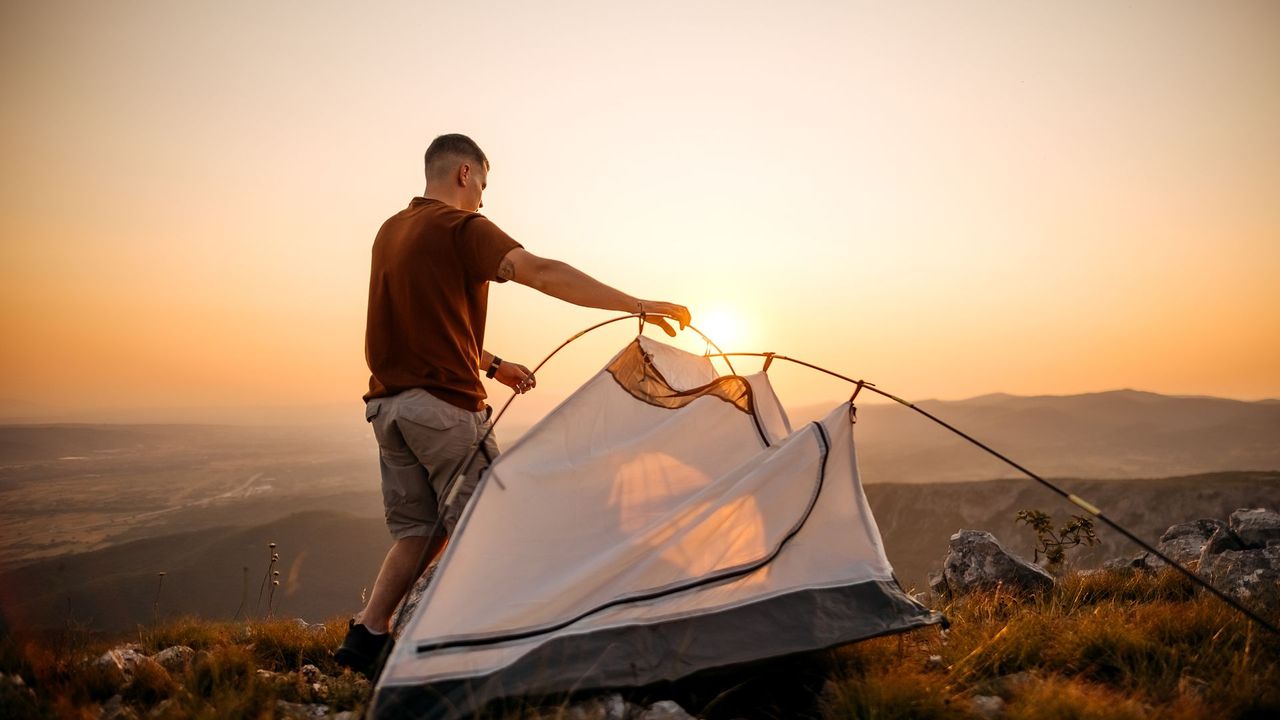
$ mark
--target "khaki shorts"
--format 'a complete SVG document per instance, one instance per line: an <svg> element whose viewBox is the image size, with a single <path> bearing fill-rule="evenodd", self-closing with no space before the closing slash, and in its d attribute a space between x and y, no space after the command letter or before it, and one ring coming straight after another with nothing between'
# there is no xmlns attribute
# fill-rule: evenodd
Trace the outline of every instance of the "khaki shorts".
<svg viewBox="0 0 1280 720"><path fill-rule="evenodd" d="M488 429L491 408L476 412L464 410L439 399L422 389L410 389L394 396L369 400L366 404L366 420L371 423L378 442L384 508L387 526L393 538L451 534L475 488L481 473L498 454L496 438L490 433L481 451L477 452L454 489L449 486L461 463Z"/></svg>

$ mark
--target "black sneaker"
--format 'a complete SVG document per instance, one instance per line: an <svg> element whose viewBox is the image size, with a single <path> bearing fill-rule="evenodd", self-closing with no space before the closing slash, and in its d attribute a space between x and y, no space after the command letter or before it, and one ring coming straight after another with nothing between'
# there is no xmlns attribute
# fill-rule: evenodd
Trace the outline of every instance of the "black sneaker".
<svg viewBox="0 0 1280 720"><path fill-rule="evenodd" d="M389 653L390 648L394 643L394 639L390 633L374 634L361 624L357 624L353 618L349 622L349 629L340 648L336 651L334 657L338 664L364 674L371 679L375 677Z"/></svg>

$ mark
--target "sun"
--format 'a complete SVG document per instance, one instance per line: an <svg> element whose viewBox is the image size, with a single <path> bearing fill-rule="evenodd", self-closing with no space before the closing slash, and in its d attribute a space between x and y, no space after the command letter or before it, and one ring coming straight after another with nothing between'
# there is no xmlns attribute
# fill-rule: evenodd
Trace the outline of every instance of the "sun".
<svg viewBox="0 0 1280 720"><path fill-rule="evenodd" d="M693 324L715 343L719 345L724 351L731 352L742 349L738 346L746 340L747 332L746 324L740 314L730 309L721 307L715 307L694 317Z"/></svg>

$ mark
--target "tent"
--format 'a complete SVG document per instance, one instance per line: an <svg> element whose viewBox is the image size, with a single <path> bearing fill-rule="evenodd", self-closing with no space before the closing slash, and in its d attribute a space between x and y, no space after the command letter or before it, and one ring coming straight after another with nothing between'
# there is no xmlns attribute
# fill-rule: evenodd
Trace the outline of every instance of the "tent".
<svg viewBox="0 0 1280 720"><path fill-rule="evenodd" d="M484 476L413 618L405 628L376 686L371 717L464 717L497 700L599 689L639 687L708 670L809 651L940 622L943 618L908 597L895 580L861 486L856 462L851 405L843 402L821 421L793 429L765 373L718 376L710 360L640 336L497 459Z"/></svg>

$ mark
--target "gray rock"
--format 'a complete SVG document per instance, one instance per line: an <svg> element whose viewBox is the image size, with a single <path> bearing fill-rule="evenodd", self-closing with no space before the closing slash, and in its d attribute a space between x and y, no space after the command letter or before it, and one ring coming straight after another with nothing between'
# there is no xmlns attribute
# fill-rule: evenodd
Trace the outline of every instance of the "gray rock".
<svg viewBox="0 0 1280 720"><path fill-rule="evenodd" d="M152 659L171 673L177 673L182 672L189 668L194 659L196 654L194 650L187 646L171 646L154 655Z"/></svg>
<svg viewBox="0 0 1280 720"><path fill-rule="evenodd" d="M331 710L327 705L316 704L293 703L278 699L276 703L276 716L290 720L319 720L326 717Z"/></svg>
<svg viewBox="0 0 1280 720"><path fill-rule="evenodd" d="M1105 570L1135 569L1135 562L1138 558L1120 557L1110 559L1103 562L1102 567Z"/></svg>
<svg viewBox="0 0 1280 720"><path fill-rule="evenodd" d="M299 673L307 683L318 683L324 677L318 667L313 664L306 664L300 668Z"/></svg>
<svg viewBox="0 0 1280 720"><path fill-rule="evenodd" d="M1217 530L1226 527L1226 523L1213 519L1201 519L1172 526L1160 537L1158 549L1174 561L1184 565L1199 561L1204 546ZM1152 559L1163 565L1164 563L1153 556Z"/></svg>
<svg viewBox="0 0 1280 720"><path fill-rule="evenodd" d="M929 585L930 590L934 596L941 597L947 594L948 590L943 573L940 572L936 573L929 573L927 580Z"/></svg>
<svg viewBox="0 0 1280 720"><path fill-rule="evenodd" d="M1035 676L1030 671L1022 671L1002 676L996 679L995 684L1000 695L1007 698L1019 692L1034 680Z"/></svg>
<svg viewBox="0 0 1280 720"><path fill-rule="evenodd" d="M1280 609L1280 545L1272 545L1261 549L1227 550L1206 558L1200 569L1202 575L1218 589L1237 600L1263 608L1269 611Z"/></svg>
<svg viewBox="0 0 1280 720"><path fill-rule="evenodd" d="M93 662L94 667L105 672L112 677L121 685L131 682L140 666L145 665L158 667L158 663L151 658L143 654L133 646L123 646L106 651Z"/></svg>
<svg viewBox="0 0 1280 720"><path fill-rule="evenodd" d="M1266 546L1269 540L1280 540L1280 513L1262 508L1240 509L1232 513L1230 517L1229 527L1246 548L1262 548Z"/></svg>
<svg viewBox="0 0 1280 720"><path fill-rule="evenodd" d="M983 531L961 530L951 537L948 553L944 562L943 578L950 592L962 594L977 589L1001 585L1009 589L1035 591L1048 589L1054 585L1054 578L1043 569L1011 554L989 533Z"/></svg>
<svg viewBox="0 0 1280 720"><path fill-rule="evenodd" d="M1114 558L1103 563L1103 569L1126 569L1144 572L1155 572L1167 567L1167 563L1157 556L1146 551L1140 551L1131 557Z"/></svg>
<svg viewBox="0 0 1280 720"><path fill-rule="evenodd" d="M993 695L974 695L969 702L970 710L977 716L988 720L992 720L1003 716L1004 712L1005 702L1001 697Z"/></svg>
<svg viewBox="0 0 1280 720"><path fill-rule="evenodd" d="M678 703L668 700L654 702L639 715L638 720L695 720L693 716L686 712Z"/></svg>
<svg viewBox="0 0 1280 720"><path fill-rule="evenodd" d="M12 717L16 718L31 717L39 717L43 715L37 698L32 688L27 685L19 673L8 674L0 672L0 701L5 704L0 706L0 717Z"/></svg>
<svg viewBox="0 0 1280 720"><path fill-rule="evenodd" d="M1203 572L1212 557L1228 550L1244 550L1245 546L1229 527L1221 527L1207 540L1202 550L1199 560L1199 568Z"/></svg>
<svg viewBox="0 0 1280 720"><path fill-rule="evenodd" d="M608 695L593 697L571 705L566 708L562 717L566 720L629 720L637 715L642 709L625 701L619 693L613 693Z"/></svg>
<svg viewBox="0 0 1280 720"><path fill-rule="evenodd" d="M136 711L129 707L124 705L122 696L118 694L111 697L107 702L102 705L99 716L99 720L137 720L138 716Z"/></svg>
<svg viewBox="0 0 1280 720"><path fill-rule="evenodd" d="M99 712L99 720L116 720L119 716L123 707L123 699L120 694L116 694L101 705Z"/></svg>

